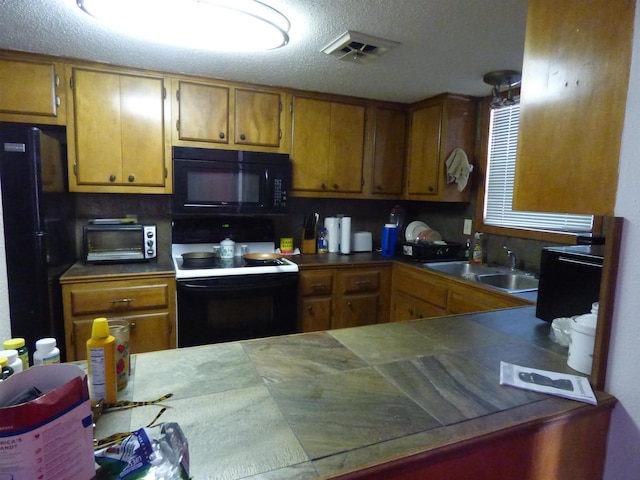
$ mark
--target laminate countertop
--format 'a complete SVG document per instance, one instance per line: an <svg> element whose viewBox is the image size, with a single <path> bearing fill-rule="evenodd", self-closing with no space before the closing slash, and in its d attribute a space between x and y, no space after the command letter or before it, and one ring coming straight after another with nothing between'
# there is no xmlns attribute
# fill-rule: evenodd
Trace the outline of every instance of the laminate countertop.
<svg viewBox="0 0 640 480"><path fill-rule="evenodd" d="M304 479L325 478L452 445L515 426L541 422L595 409L612 408L615 398L597 391L598 406L498 385L500 360L541 369L575 373L566 364L567 349L548 340L549 324L536 318L534 306L489 312L292 335L132 355L132 377L119 398L146 402L172 392L173 397L161 403L168 408L159 420L179 422L189 442L190 472L194 479ZM153 405L104 414L97 423L96 438L140 428L153 420L161 406Z"/></svg>

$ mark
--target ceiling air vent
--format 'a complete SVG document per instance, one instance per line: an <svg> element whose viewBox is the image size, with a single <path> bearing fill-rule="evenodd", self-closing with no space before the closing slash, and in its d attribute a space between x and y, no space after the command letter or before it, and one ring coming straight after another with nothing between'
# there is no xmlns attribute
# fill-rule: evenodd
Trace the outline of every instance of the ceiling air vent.
<svg viewBox="0 0 640 480"><path fill-rule="evenodd" d="M321 51L325 53L336 57L342 60L349 61L355 63L366 63L379 57L385 54L393 47L400 45L399 42L384 39L371 36L354 31L346 31L327 45Z"/></svg>

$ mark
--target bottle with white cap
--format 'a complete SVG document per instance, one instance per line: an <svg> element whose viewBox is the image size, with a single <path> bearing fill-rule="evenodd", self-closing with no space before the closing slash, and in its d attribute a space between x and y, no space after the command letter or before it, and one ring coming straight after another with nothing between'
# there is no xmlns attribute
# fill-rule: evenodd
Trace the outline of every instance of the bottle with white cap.
<svg viewBox="0 0 640 480"><path fill-rule="evenodd" d="M33 355L34 365L43 365L60 363L60 351L57 347L56 338L44 338L36 341L36 350Z"/></svg>
<svg viewBox="0 0 640 480"><path fill-rule="evenodd" d="M23 367L22 360L19 358L18 351L13 349L9 349L5 350L0 350L0 357L5 357L8 361L8 366L12 368L15 374L16 373L23 371Z"/></svg>

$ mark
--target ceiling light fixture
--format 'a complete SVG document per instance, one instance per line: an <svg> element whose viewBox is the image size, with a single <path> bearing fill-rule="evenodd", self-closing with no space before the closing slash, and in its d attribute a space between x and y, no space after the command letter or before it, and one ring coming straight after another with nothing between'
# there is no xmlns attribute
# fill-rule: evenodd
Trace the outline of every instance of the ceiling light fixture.
<svg viewBox="0 0 640 480"><path fill-rule="evenodd" d="M77 5L86 13L117 29L149 40L208 50L241 51L269 50L285 46L289 41L290 22L281 12L258 0L76 0Z"/></svg>
<svg viewBox="0 0 640 480"><path fill-rule="evenodd" d="M491 108L498 108L502 106L514 105L515 103L513 96L513 88L521 83L521 73L514 70L502 70L488 73L483 76L483 81L493 87L491 93L493 97L490 104ZM502 97L501 87L508 87L507 98Z"/></svg>

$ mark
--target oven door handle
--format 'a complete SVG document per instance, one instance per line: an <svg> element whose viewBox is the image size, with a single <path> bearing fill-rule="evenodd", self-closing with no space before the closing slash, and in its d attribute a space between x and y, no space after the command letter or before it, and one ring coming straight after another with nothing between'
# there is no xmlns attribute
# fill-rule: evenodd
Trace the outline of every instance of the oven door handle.
<svg viewBox="0 0 640 480"><path fill-rule="evenodd" d="M558 259L559 262L574 264L584 266L590 267L603 268L603 265L600 263L591 262L583 260L580 260L562 256L559 256Z"/></svg>
<svg viewBox="0 0 640 480"><path fill-rule="evenodd" d="M241 276L237 277L239 281L242 277L242 282L235 281L231 283L218 282L210 283L205 280L195 281L177 281L177 288L184 290L197 290L201 292L211 291L212 292L233 291L242 291L253 290L257 288L278 288L295 289L297 282L297 275L293 277L287 274L277 274L281 278L271 278L268 280L263 279L249 280Z"/></svg>

